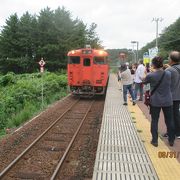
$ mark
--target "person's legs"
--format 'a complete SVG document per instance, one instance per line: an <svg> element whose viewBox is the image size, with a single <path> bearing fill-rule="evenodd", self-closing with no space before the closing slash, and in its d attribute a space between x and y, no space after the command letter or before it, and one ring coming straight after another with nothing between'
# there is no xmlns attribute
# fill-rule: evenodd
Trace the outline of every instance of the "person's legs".
<svg viewBox="0 0 180 180"><path fill-rule="evenodd" d="M135 97L135 82L133 82L132 86L132 90L134 95L134 99ZM135 100L136 100L137 99L135 99Z"/></svg>
<svg viewBox="0 0 180 180"><path fill-rule="evenodd" d="M159 107L155 107L151 106L150 108L151 116L151 127L152 141L154 143L158 143L158 124L159 116L161 108Z"/></svg>
<svg viewBox="0 0 180 180"><path fill-rule="evenodd" d="M127 104L127 85L123 85L123 93L124 105Z"/></svg>
<svg viewBox="0 0 180 180"><path fill-rule="evenodd" d="M132 99L133 103L134 106L135 104L135 98L134 93L132 88L132 84L130 85L128 85L128 89Z"/></svg>
<svg viewBox="0 0 180 180"><path fill-rule="evenodd" d="M135 83L134 96L135 100L137 100L137 94L139 90L139 83Z"/></svg>
<svg viewBox="0 0 180 180"><path fill-rule="evenodd" d="M179 109L180 105L180 101L173 101L173 117L175 130L175 134L179 139L180 137L180 114Z"/></svg>
<svg viewBox="0 0 180 180"><path fill-rule="evenodd" d="M143 84L141 82L139 85L140 96L139 100L142 101L143 101Z"/></svg>
<svg viewBox="0 0 180 180"><path fill-rule="evenodd" d="M180 137L180 112L179 111L180 101L173 101L173 118L174 126L175 134L179 139ZM167 132L162 136L164 137L168 137L168 132ZM165 120L166 128L168 126Z"/></svg>
<svg viewBox="0 0 180 180"><path fill-rule="evenodd" d="M162 107L163 112L165 120L166 126L167 126L168 138L170 145L173 145L175 137L174 129L173 114L173 106L169 106L167 107Z"/></svg>

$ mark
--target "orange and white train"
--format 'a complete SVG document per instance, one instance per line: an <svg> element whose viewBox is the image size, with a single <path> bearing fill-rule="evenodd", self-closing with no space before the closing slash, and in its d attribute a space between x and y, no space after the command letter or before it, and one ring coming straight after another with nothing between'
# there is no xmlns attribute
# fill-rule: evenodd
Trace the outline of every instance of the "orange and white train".
<svg viewBox="0 0 180 180"><path fill-rule="evenodd" d="M77 95L101 95L105 94L106 89L108 80L109 65L108 64L108 54L106 51L102 50L92 49L89 47L85 48L76 50L72 50L68 52L68 63L67 67L68 75L68 85L72 94Z"/></svg>

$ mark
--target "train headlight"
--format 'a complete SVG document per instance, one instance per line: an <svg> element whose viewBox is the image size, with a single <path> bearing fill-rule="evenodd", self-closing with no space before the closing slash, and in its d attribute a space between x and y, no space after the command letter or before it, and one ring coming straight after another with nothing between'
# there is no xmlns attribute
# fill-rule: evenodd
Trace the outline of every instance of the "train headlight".
<svg viewBox="0 0 180 180"><path fill-rule="evenodd" d="M75 54L75 51L73 50L72 49L71 54Z"/></svg>
<svg viewBox="0 0 180 180"><path fill-rule="evenodd" d="M104 51L100 50L99 53L101 55L105 54L104 53Z"/></svg>

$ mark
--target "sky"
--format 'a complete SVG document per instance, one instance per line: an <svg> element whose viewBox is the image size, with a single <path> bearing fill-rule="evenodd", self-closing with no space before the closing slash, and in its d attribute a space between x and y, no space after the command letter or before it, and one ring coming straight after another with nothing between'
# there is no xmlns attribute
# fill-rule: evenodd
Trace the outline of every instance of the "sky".
<svg viewBox="0 0 180 180"><path fill-rule="evenodd" d="M136 44L132 45L131 41L136 41L139 45L139 49L146 45L149 42L156 38L156 24L153 18L161 18L164 20L159 21L158 30L158 34L161 34L165 28L176 21L180 16L180 0L114 0L1 0L0 13L0 29L4 26L6 21L12 14L17 13L19 18L27 11L31 14L38 14L43 8L49 7L53 10L63 6L71 12L73 20L77 17L83 21L88 26L93 22L97 24L97 28L96 31L105 49L110 49L129 48L127 49L137 48Z"/></svg>

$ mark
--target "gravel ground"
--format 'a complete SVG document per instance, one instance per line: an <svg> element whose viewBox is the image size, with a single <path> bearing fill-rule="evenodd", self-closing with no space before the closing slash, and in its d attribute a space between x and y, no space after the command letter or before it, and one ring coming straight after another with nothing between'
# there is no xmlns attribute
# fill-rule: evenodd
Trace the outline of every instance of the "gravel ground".
<svg viewBox="0 0 180 180"><path fill-rule="evenodd" d="M15 159L15 157L19 154L31 143L53 122L59 117L62 113L63 108L68 107L71 103L76 101L76 98L74 98L69 96L57 102L48 108L48 109L32 120L31 120L23 126L19 130L8 135L2 139L1 138L0 145L0 171L2 171L11 161Z"/></svg>
<svg viewBox="0 0 180 180"><path fill-rule="evenodd" d="M73 145L72 149L70 153L67 157L64 165L63 166L57 179L62 179L64 180L69 179L88 180L92 178L94 164L99 134L104 104L104 98L98 98L96 103L87 119L88 119L84 125L77 140ZM31 120L16 131L2 139L0 142L0 172L13 160L49 126L53 122L64 112L64 109L66 109L78 99L70 96L59 101L51 106L45 111L36 117ZM46 146L40 145L30 154L24 157L25 161L24 167L23 171L17 168L17 180L27 176L29 170L29 178L36 177L36 179L47 179L47 177L43 177L41 172L43 167L43 172L48 172L53 169L58 160L59 156L61 156L57 153L61 149L63 149L63 144L67 144L70 138L68 134L72 133L74 128L78 123L78 119L80 119L82 112L78 109L72 112L74 113L69 112L66 118L67 122L62 126L57 124L56 128L60 129L58 133L54 133L54 135L45 137ZM53 150L54 156L53 160L48 163L44 163L49 156L49 151L52 151L52 147L57 147ZM35 155L38 156L38 163L34 165L31 161L33 162L33 154L37 154ZM73 113L77 115L72 123ZM25 164L30 164L29 169L25 168ZM59 146L52 144L58 142ZM12 178L8 177L10 179L15 179L13 174ZM44 152L42 154L42 148Z"/></svg>

